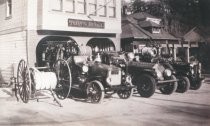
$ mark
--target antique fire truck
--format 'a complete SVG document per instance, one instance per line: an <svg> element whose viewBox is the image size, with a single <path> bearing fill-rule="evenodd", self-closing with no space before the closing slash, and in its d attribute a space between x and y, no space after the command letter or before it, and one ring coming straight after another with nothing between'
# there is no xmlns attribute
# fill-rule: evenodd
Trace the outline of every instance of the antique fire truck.
<svg viewBox="0 0 210 126"><path fill-rule="evenodd" d="M193 55L191 58L189 63L188 63L179 57L178 56L176 62L173 57L169 54L168 55L164 54L165 55L160 55L167 60L164 60L172 65L176 72L176 77L179 79L178 84L177 92L182 93L186 92L188 89L197 90L201 87L202 83L202 81L204 78L201 74L201 64ZM169 50L171 49L170 48L166 48ZM168 51L170 52L172 51Z"/></svg>
<svg viewBox="0 0 210 126"><path fill-rule="evenodd" d="M157 88L164 94L171 94L176 90L177 86L177 81L175 75L174 77L174 72L171 66L167 64L157 63L151 63L140 61L139 58L135 58L134 54L133 53L113 52L106 52L101 54L104 63L109 64L114 64L114 65L123 67L124 66L123 64L127 65L126 66L126 70L132 77L132 83L137 86L137 90L139 94L143 97L151 97L154 93L156 88Z"/></svg>
<svg viewBox="0 0 210 126"><path fill-rule="evenodd" d="M85 94L86 99L94 103L98 103L102 101L104 97L105 94L112 95L110 94L117 93L119 97L123 99L127 99L132 96L134 87L131 82L131 78L124 70L119 67L112 65L108 65L101 63L101 60L99 56L97 56L93 58L91 48L84 46L80 46L75 42L69 41L71 42L59 43L53 43L47 44L47 45L43 51L45 53L44 56L44 60L42 57L42 63L39 64L44 64L51 67L56 59L63 59L67 61L70 68L71 74L72 83L71 87L65 87L66 89L70 88L78 91L83 94ZM65 76L65 73L68 73L68 69L61 71L61 74Z"/></svg>

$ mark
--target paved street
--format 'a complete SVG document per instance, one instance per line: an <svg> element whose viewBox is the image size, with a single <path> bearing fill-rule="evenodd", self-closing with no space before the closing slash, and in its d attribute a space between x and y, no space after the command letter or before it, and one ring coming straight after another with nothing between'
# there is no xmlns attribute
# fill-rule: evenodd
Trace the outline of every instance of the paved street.
<svg viewBox="0 0 210 126"><path fill-rule="evenodd" d="M162 125L169 126L177 125L190 126L210 126L210 84L203 84L200 90L195 91L191 90L184 94L175 93L169 96L160 94L158 91L150 98L143 98L136 94L128 100L124 100L120 99L115 95L111 98L107 98L100 104L92 104L84 102L81 100L76 100L68 99L61 102L64 107L60 107L54 102L52 98L46 100L40 100L40 102L34 101L29 101L28 105L21 102L17 102L14 97L9 97L10 92L5 89L1 89L0 104L1 105L0 110L0 125L59 125L68 126L72 125L85 126L107 126L111 125L130 126L164 126Z"/></svg>

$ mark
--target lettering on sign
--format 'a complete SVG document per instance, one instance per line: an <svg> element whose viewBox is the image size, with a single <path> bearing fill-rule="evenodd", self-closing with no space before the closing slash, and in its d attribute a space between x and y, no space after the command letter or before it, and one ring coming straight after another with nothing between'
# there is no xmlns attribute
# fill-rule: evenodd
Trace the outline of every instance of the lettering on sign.
<svg viewBox="0 0 210 126"><path fill-rule="evenodd" d="M95 28L104 29L105 27L105 26L104 22L94 21L79 20L75 19L68 19L68 26L75 27L91 28Z"/></svg>

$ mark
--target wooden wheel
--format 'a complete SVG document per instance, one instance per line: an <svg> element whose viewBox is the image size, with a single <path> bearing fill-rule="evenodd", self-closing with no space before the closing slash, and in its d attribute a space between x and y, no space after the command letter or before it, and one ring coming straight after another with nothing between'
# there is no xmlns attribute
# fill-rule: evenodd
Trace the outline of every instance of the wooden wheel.
<svg viewBox="0 0 210 126"><path fill-rule="evenodd" d="M165 86L160 88L160 92L164 94L169 95L176 91L178 84L177 82L171 82ZM176 80L176 77L173 75L170 77L174 80Z"/></svg>
<svg viewBox="0 0 210 126"><path fill-rule="evenodd" d="M122 99L126 99L130 98L133 94L133 88L131 86L133 85L130 83L128 83L122 86L124 86L124 89L120 90L117 92L118 96Z"/></svg>
<svg viewBox="0 0 210 126"><path fill-rule="evenodd" d="M101 103L101 102L104 98L104 88L100 81L94 80L96 81L91 81L87 87L87 95L91 102L94 103Z"/></svg>
<svg viewBox="0 0 210 126"><path fill-rule="evenodd" d="M21 99L24 103L27 103L29 99L30 93L31 82L30 78L30 74L28 66L25 60L22 59L19 63L18 65L17 76L17 87L18 87L17 89Z"/></svg>
<svg viewBox="0 0 210 126"><path fill-rule="evenodd" d="M63 100L64 99L68 97L71 89L72 80L71 76L71 72L70 68L68 64L65 60L61 59L58 59L55 64L54 67L54 71L56 74L57 78L57 82L56 89L54 90L58 98Z"/></svg>

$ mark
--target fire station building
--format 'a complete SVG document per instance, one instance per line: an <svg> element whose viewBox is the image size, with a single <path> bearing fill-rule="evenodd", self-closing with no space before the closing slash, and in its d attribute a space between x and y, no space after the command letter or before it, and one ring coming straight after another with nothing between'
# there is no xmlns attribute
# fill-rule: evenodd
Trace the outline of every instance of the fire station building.
<svg viewBox="0 0 210 126"><path fill-rule="evenodd" d="M90 48L98 47L100 51L120 50L121 17L121 0L1 0L0 3L0 83L8 83L11 77L16 75L16 71L17 65L20 59L24 59L29 62L29 66L34 66L39 58L40 54L39 50L43 44L47 42L71 41L75 41L79 45L86 45L92 47Z"/></svg>

